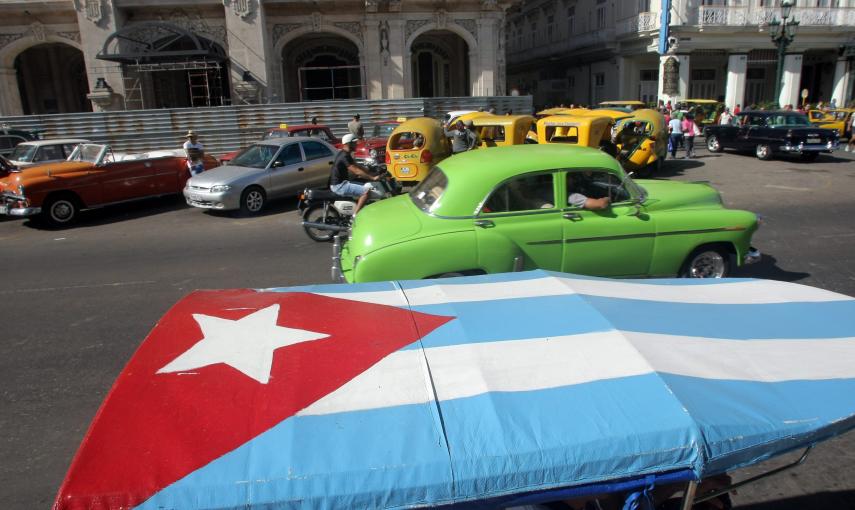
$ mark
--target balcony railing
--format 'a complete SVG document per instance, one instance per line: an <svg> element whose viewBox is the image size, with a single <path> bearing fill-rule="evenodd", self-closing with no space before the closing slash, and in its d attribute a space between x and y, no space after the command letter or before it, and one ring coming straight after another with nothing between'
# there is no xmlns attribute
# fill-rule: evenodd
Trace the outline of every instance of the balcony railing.
<svg viewBox="0 0 855 510"><path fill-rule="evenodd" d="M771 7L767 8L703 6L698 8L698 17L697 24L702 27L713 26L746 26L767 25L772 19L780 18L780 8ZM855 9L851 8L794 8L792 14L802 27L811 26L855 26Z"/></svg>
<svg viewBox="0 0 855 510"><path fill-rule="evenodd" d="M636 16L618 21L616 25L616 34L620 36L630 34L658 30L660 26L660 12L642 12Z"/></svg>

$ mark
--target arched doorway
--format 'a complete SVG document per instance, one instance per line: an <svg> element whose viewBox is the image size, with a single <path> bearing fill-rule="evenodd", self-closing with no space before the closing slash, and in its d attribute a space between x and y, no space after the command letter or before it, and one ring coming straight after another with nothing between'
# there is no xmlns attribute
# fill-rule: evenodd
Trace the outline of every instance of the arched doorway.
<svg viewBox="0 0 855 510"><path fill-rule="evenodd" d="M463 38L452 32L441 30L432 30L419 35L413 42L411 46L411 73L412 93L413 97L435 97L466 96L470 95L469 62L469 46Z"/></svg>
<svg viewBox="0 0 855 510"><path fill-rule="evenodd" d="M282 49L284 97L286 101L332 100L339 99L361 99L365 97L365 90L358 46L343 37L326 33L318 33L301 36L285 45Z"/></svg>
<svg viewBox="0 0 855 510"><path fill-rule="evenodd" d="M202 36L165 22L145 22L126 26L109 36L97 58L122 63L126 109L175 108L224 105L230 102L228 61L226 53L221 45Z"/></svg>
<svg viewBox="0 0 855 510"><path fill-rule="evenodd" d="M91 105L87 99L88 86L83 53L74 47L60 43L49 43L33 46L19 54L14 61L21 101L23 115L69 113L91 111Z"/></svg>

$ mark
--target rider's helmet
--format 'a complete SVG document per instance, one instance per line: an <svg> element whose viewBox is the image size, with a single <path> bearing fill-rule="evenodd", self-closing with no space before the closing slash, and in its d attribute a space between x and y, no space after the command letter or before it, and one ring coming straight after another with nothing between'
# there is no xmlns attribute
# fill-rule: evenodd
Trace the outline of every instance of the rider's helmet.
<svg viewBox="0 0 855 510"><path fill-rule="evenodd" d="M357 141L357 136L351 133L350 133L343 135L342 142L343 144L347 144L356 143Z"/></svg>

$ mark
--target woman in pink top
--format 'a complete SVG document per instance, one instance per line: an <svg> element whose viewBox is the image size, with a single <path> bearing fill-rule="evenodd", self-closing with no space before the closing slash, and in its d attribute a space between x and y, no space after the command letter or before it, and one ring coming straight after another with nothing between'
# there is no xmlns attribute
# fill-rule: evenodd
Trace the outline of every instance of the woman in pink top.
<svg viewBox="0 0 855 510"><path fill-rule="evenodd" d="M697 126L694 121L694 116L690 114L687 114L682 122L681 128L683 132L686 149L686 158L690 158L694 157L694 138L698 130Z"/></svg>

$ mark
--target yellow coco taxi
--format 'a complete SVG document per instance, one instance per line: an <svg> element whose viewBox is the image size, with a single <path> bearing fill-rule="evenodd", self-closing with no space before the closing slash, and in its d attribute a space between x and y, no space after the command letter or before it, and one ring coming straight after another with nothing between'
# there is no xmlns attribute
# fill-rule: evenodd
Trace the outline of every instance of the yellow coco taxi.
<svg viewBox="0 0 855 510"><path fill-rule="evenodd" d="M847 108L842 109L837 109L824 112L825 116L821 119L816 121L812 120L812 125L822 128L837 130L841 140L845 140L853 135L848 131L851 125L852 117L855 113L855 109Z"/></svg>
<svg viewBox="0 0 855 510"><path fill-rule="evenodd" d="M613 133L613 139L618 148L617 158L626 172L635 172L642 177L652 175L660 166L666 155L668 134L663 115L653 109L640 109L634 111L631 116L617 120Z"/></svg>
<svg viewBox="0 0 855 510"><path fill-rule="evenodd" d="M604 101L598 104L602 108L618 108L630 110L630 111L644 108L647 106L644 102L636 100L614 100L612 101Z"/></svg>
<svg viewBox="0 0 855 510"><path fill-rule="evenodd" d="M677 103L676 107L678 111L686 112L693 111L695 115L694 121L700 126L714 125L717 117L724 108L724 104L719 101L708 99L687 99Z"/></svg>
<svg viewBox="0 0 855 510"><path fill-rule="evenodd" d="M605 143L610 143L610 130L615 121L609 116L579 115L556 115L543 118L537 121L537 127L538 143L542 144L555 143L569 144L592 147L600 147Z"/></svg>
<svg viewBox="0 0 855 510"><path fill-rule="evenodd" d="M535 121L533 116L526 115L504 116L490 115L473 119L474 130L478 134L479 140L478 148L483 148L500 146L517 145L527 143L536 143L536 139L527 141L527 137Z"/></svg>
<svg viewBox="0 0 855 510"><path fill-rule="evenodd" d="M432 118L422 117L408 120L400 124L388 138L385 161L389 172L395 179L404 184L419 182L425 177L432 166L446 158L451 154L451 147L440 122Z"/></svg>

